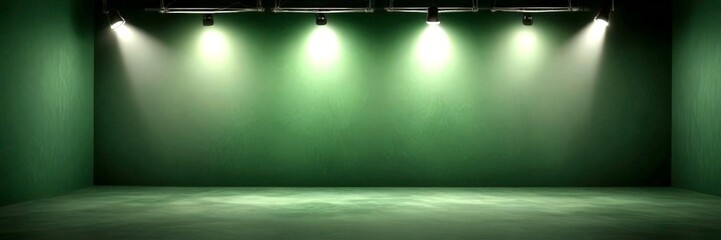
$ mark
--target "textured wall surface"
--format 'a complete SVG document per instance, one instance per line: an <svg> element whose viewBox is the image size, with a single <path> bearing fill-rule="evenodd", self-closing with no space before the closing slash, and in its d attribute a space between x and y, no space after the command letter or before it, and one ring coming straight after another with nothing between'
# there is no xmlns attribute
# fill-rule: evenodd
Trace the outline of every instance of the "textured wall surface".
<svg viewBox="0 0 721 240"><path fill-rule="evenodd" d="M721 195L721 120L721 72L719 68L721 61L721 34L718 30L717 18L721 10L721 2L711 0L705 1L696 0L674 2L673 45L673 177L673 185L703 192Z"/></svg>
<svg viewBox="0 0 721 240"><path fill-rule="evenodd" d="M0 205L49 196L86 186L92 185L93 145L93 34L92 3L79 1L0 1L0 193Z"/></svg>
<svg viewBox="0 0 721 240"><path fill-rule="evenodd" d="M216 26L203 28L199 16L158 14L139 11L125 13L130 28L115 33L104 27L96 36L95 134L95 184L206 186L661 186L670 184L671 101L670 4L659 3L654 12L663 17L647 19L645 1L620 1L601 49L584 48L583 31L591 22L595 12L537 15L534 27L522 27L519 14L488 13L442 15L442 30L427 30L424 14L390 14L386 13L329 15L328 30L319 30L312 15L263 13L215 16Z"/></svg>

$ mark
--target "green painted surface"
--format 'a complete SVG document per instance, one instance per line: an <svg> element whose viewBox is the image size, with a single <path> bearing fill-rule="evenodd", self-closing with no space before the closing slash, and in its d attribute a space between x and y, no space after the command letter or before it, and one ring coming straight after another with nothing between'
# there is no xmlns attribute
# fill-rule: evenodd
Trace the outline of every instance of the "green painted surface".
<svg viewBox="0 0 721 240"><path fill-rule="evenodd" d="M93 36L92 5L85 1L0 1L0 193L0 205L59 194L70 190L92 185L93 159Z"/></svg>
<svg viewBox="0 0 721 240"><path fill-rule="evenodd" d="M533 28L523 28L519 14L443 14L441 25L445 34L422 39L426 26L423 14L390 14L386 13L329 15L329 26L333 32L318 32L313 15L261 13L216 16L216 26L203 29L199 15L168 15L128 11L123 13L133 27L121 38L105 27L96 33L96 142L95 184L203 186L664 186L670 184L670 40L670 4L659 3L658 18L646 18L644 1L620 2L601 51L582 47L577 36L592 20L594 12L538 15ZM418 58L427 54L437 54L432 63ZM337 42L312 42L323 37L337 38Z"/></svg>
<svg viewBox="0 0 721 240"><path fill-rule="evenodd" d="M94 187L63 196L0 208L0 238L7 239L614 239L719 239L721 232L721 198L678 189L662 188L589 188L585 189L543 188L174 188L140 187Z"/></svg>
<svg viewBox="0 0 721 240"><path fill-rule="evenodd" d="M673 50L673 184L677 186L703 192L721 195L721 124L719 120L721 116L721 73L718 68L721 61L721 33L717 29L717 17L721 9L721 2L712 0L706 1L676 1L674 8L673 39L674 43Z"/></svg>

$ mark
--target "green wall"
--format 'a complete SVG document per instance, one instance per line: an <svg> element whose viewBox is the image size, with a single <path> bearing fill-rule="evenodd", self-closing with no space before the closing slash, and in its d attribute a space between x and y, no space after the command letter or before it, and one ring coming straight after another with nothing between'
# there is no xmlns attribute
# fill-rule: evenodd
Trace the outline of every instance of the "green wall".
<svg viewBox="0 0 721 240"><path fill-rule="evenodd" d="M329 15L329 25L338 42L317 42L313 15L260 13L217 15L215 27L202 27L199 15L164 15L139 11L123 11L132 28L119 33L103 28L96 32L95 139L95 183L124 185L237 186L661 186L670 185L671 103L670 4L659 3L658 18L647 18L645 1L618 1L618 9L602 43L593 48L581 31L592 22L593 12L536 15L536 24L530 28L521 26L520 15L503 13L443 14L441 27L448 37L422 38L426 27L423 14L392 14L386 13ZM432 53L441 54L433 58L418 58Z"/></svg>
<svg viewBox="0 0 721 240"><path fill-rule="evenodd" d="M93 37L92 4L87 1L0 1L0 186L0 205L55 195L74 189L92 185L93 156Z"/></svg>
<svg viewBox="0 0 721 240"><path fill-rule="evenodd" d="M674 3L673 42L673 155L673 185L702 192L721 195L721 136L721 104L721 87L719 65L721 61L721 33L718 29L718 16L721 11L721 2L712 0L704 1L695 0L691 1L678 1Z"/></svg>

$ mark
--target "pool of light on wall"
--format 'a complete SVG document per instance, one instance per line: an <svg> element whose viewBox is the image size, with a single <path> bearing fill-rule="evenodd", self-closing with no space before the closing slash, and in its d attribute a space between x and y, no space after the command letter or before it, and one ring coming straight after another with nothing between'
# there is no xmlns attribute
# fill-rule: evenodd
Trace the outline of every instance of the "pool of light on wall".
<svg viewBox="0 0 721 240"><path fill-rule="evenodd" d="M503 68L504 73L516 84L526 85L534 81L537 81L539 72L543 71L544 65L552 55L548 54L549 44L544 43L544 35L539 31L542 27L534 27L524 26L520 24L515 24L508 27L503 36L498 39L499 43L494 60L499 66Z"/></svg>
<svg viewBox="0 0 721 240"><path fill-rule="evenodd" d="M603 47L603 42L605 37L607 25L603 22L599 21L594 21L588 25L583 29L566 44L560 56L565 59L564 67L561 72L570 73L570 78L582 81L593 82L597 76L597 72L601 62L601 58Z"/></svg>
<svg viewBox="0 0 721 240"><path fill-rule="evenodd" d="M321 26L314 26L306 42L306 53L311 63L316 66L325 66L333 63L338 60L340 53L340 45L338 37L335 31L330 26L325 25Z"/></svg>
<svg viewBox="0 0 721 240"><path fill-rule="evenodd" d="M212 59L223 58L228 51L228 41L223 31L215 27L204 27L201 33L200 40L200 50L202 55L208 58Z"/></svg>
<svg viewBox="0 0 721 240"><path fill-rule="evenodd" d="M164 44L146 33L141 29L129 24L125 24L113 30L117 38L118 48L120 52L124 66L129 78L137 87L145 83L159 80L159 76L163 75L162 71L158 70L158 63L164 62L168 59L170 54L167 50Z"/></svg>
<svg viewBox="0 0 721 240"><path fill-rule="evenodd" d="M515 31L513 40L514 46L519 53L526 54L532 53L535 49L538 42L538 37L536 33L532 28L527 27L523 27Z"/></svg>
<svg viewBox="0 0 721 240"><path fill-rule="evenodd" d="M211 27L202 27L197 31L196 40L187 46L193 49L195 53L190 56L181 57L184 62L184 69L180 71L187 75L192 77L196 82L204 84L212 82L216 85L221 86L228 87L230 83L239 81L244 74L248 72L249 57L244 50L246 49L242 36L234 35L232 29L216 25ZM207 88L210 86L198 86L198 88Z"/></svg>
<svg viewBox="0 0 721 240"><path fill-rule="evenodd" d="M445 66L451 57L452 49L450 38L441 25L435 24L427 24L417 41L415 51L416 59L424 69L433 70Z"/></svg>

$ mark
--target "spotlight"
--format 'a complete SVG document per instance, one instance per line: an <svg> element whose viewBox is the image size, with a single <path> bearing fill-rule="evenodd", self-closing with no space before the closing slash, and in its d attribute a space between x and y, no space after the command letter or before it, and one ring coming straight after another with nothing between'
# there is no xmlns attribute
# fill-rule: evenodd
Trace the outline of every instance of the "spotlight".
<svg viewBox="0 0 721 240"><path fill-rule="evenodd" d="M600 23L604 25L604 26L608 26L610 22L611 14L611 10L609 7L605 7L601 9L598 14L595 18L595 21Z"/></svg>
<svg viewBox="0 0 721 240"><path fill-rule="evenodd" d="M437 25L440 24L439 13L439 9L436 7L429 7L428 9L427 20L427 24L433 25Z"/></svg>
<svg viewBox="0 0 721 240"><path fill-rule="evenodd" d="M530 14L526 13L524 15L523 13L522 21L523 25L528 26L534 25L533 24L533 18Z"/></svg>
<svg viewBox="0 0 721 240"><path fill-rule="evenodd" d="M121 16L118 10L113 10L108 13L108 18L110 22L111 26L111 29L116 29L120 27L126 23L125 19Z"/></svg>
<svg viewBox="0 0 721 240"><path fill-rule="evenodd" d="M203 26L213 26L214 24L214 18L212 14L204 14L203 17Z"/></svg>
<svg viewBox="0 0 721 240"><path fill-rule="evenodd" d="M325 15L326 14L320 13L316 15L316 24L320 26L328 24L327 23L327 19Z"/></svg>

